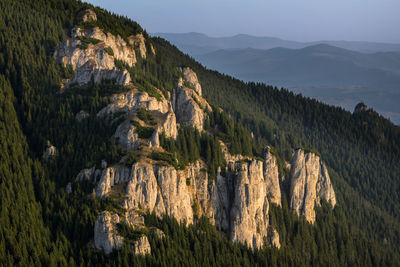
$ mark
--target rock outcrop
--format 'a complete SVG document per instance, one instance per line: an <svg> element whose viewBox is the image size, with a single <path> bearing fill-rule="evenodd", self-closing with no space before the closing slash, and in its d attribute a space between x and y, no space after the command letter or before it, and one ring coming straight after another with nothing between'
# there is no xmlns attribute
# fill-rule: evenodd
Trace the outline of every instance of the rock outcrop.
<svg viewBox="0 0 400 267"><path fill-rule="evenodd" d="M202 89L197 77L197 75L193 70L188 67L184 67L180 69L183 74L184 80L185 80L190 84L188 85L192 86L196 93L200 96L202 96Z"/></svg>
<svg viewBox="0 0 400 267"><path fill-rule="evenodd" d="M119 69L115 64L115 60L120 60L130 67L134 66L137 60L135 49L138 50L142 58L146 58L147 51L146 46L146 40L141 33L128 37L128 43L120 36L104 32L98 27L86 29L77 26L72 29L71 36L66 39L66 41L58 46L54 54L54 58L61 64L65 66L70 65L76 74L71 78L63 81L67 87L72 84L76 83L80 85L86 84L92 80L97 83L104 79L108 80L113 79L119 84L126 85L130 84L131 78L129 72L123 69ZM83 22L92 22L97 20L97 16L93 10L88 9L83 11L78 15L78 19ZM155 53L153 46L151 53Z"/></svg>
<svg viewBox="0 0 400 267"><path fill-rule="evenodd" d="M78 122L82 122L82 121L90 116L91 115L87 112L83 110L82 110L78 112L75 117Z"/></svg>
<svg viewBox="0 0 400 267"><path fill-rule="evenodd" d="M155 98L150 96L147 92L142 92L136 89L134 89L127 92L120 94L113 95L111 98L111 103L98 112L97 116L100 117L112 116L116 113L125 113L131 115L138 111L139 109L143 108L149 111L156 111L162 114L165 114L171 111L170 105L168 101L163 97L162 97L160 101Z"/></svg>
<svg viewBox="0 0 400 267"><path fill-rule="evenodd" d="M87 9L82 11L78 14L78 20L79 20L85 23L88 22L92 22L97 21L97 17L96 13L92 10L91 9Z"/></svg>
<svg viewBox="0 0 400 267"><path fill-rule="evenodd" d="M328 201L334 206L336 202L335 196L325 164L322 163L319 156L311 152L307 153L300 149L295 151L295 154L291 165L290 178L290 208L294 210L299 215L305 216L306 220L313 224L315 220L315 211L314 207L316 203L319 204L321 199Z"/></svg>
<svg viewBox="0 0 400 267"><path fill-rule="evenodd" d="M56 156L57 155L57 151L56 147L51 144L50 141L47 141L47 147L43 156L46 160L50 160L49 159Z"/></svg>
<svg viewBox="0 0 400 267"><path fill-rule="evenodd" d="M359 113L367 111L368 109L367 105L366 105L362 102L361 102L356 105L353 113Z"/></svg>
<svg viewBox="0 0 400 267"><path fill-rule="evenodd" d="M261 248L264 243L264 238L268 237L269 215L269 204L267 196L266 185L263 173L263 162L256 160L246 163L237 163L235 167L236 174L234 181L234 198L230 212L231 224L231 240L246 243L251 247L256 248Z"/></svg>
<svg viewBox="0 0 400 267"><path fill-rule="evenodd" d="M107 211L102 212L97 218L95 222L94 231L94 244L97 249L103 249L106 254L111 253L113 249L120 249L123 243L124 239L123 237L118 235L116 225L121 220L117 214L113 214Z"/></svg>
<svg viewBox="0 0 400 267"><path fill-rule="evenodd" d="M96 189L96 196L100 198L105 198L106 196L110 191L113 186L120 183L125 182L129 179L129 174L130 174L129 170L130 169L123 166L112 166L114 167L109 167L102 170L100 179Z"/></svg>
<svg viewBox="0 0 400 267"><path fill-rule="evenodd" d="M137 147L142 143L140 143L138 134L135 127L130 120L126 120L121 124L117 127L115 134L115 139L116 143L121 145L127 149L129 150Z"/></svg>
<svg viewBox="0 0 400 267"><path fill-rule="evenodd" d="M95 245L109 253L115 248L120 248L123 238L115 232L116 224L121 221L133 227L145 227L142 213L153 212L159 216L166 214L175 218L181 223L190 224L195 223L200 216L205 216L234 242L244 243L253 248L260 248L266 245L280 247L279 234L269 220L270 203L281 206L281 183L277 159L268 146L265 150L262 160L240 155L231 155L227 145L220 141L226 164L224 169L219 168L215 179L210 179L207 170L207 166L201 159L189 165L183 170L178 170L163 161L158 161L148 155L153 152L163 152L159 138L162 133L171 138L177 138L177 123L193 127L204 132L204 123L208 115L206 111L212 111L211 107L201 95L202 90L196 74L189 68L180 68L183 75L179 80L176 89L171 92L169 101L159 89L151 88L151 94L140 91L132 84L129 91L112 96L108 105L98 112L97 117L105 120L109 125L122 119L114 135L115 142L123 147L131 153L140 153L138 157L131 160L126 156L117 165L109 166L103 163L101 168L84 169L78 175L75 181L92 180L96 185L96 196L103 199L111 196L118 199L125 213L123 218L108 212L101 213L96 221L95 230ZM312 224L315 220L315 204L319 205L324 199L334 206L336 202L335 196L326 166L322 163L317 155L297 150L291 163L287 163L291 170L288 178L290 183L289 202L290 208L306 218ZM130 243L136 254L150 253L151 249L146 236L142 236L139 240ZM147 52L143 36L129 37L130 46L126 49L136 48L144 59ZM98 38L111 47L111 42L116 42L115 38L94 29L84 35ZM127 57L123 48L114 57L124 57L127 64L134 64L136 59Z"/></svg>
<svg viewBox="0 0 400 267"><path fill-rule="evenodd" d="M270 149L271 148L267 147L264 152L264 165L263 169L264 171L264 176L266 183L266 189L267 195L271 203L273 203L279 206L281 206L281 194L279 176L278 166L276 157L271 154Z"/></svg>
<svg viewBox="0 0 400 267"><path fill-rule="evenodd" d="M110 34L106 36L98 27L88 30L84 30L78 27L73 29L70 37L56 49L54 56L58 62L65 66L70 65L75 72L74 76L68 80L66 86L76 83L80 85L89 83L92 79L97 83L104 79L108 80L115 79L118 84L128 85L130 82L130 74L125 70L121 70L116 67L114 59L119 59L124 61L129 65L133 65L136 61L135 51L127 45L121 37L116 37ZM110 55L106 50L110 47L115 55Z"/></svg>
<svg viewBox="0 0 400 267"><path fill-rule="evenodd" d="M268 240L269 244L278 248L280 248L281 247L279 238L279 234L276 229L270 226L268 229Z"/></svg>
<svg viewBox="0 0 400 267"><path fill-rule="evenodd" d="M143 235L138 240L134 242L133 247L133 252L137 255L142 255L151 254L151 249L150 244L148 240L147 236Z"/></svg>
<svg viewBox="0 0 400 267"><path fill-rule="evenodd" d="M187 126L192 126L202 132L207 113L206 115L205 109L211 111L212 109L207 102L192 89L182 86L178 85L177 89L173 91L171 98L173 109L175 113L178 122Z"/></svg>
<svg viewBox="0 0 400 267"><path fill-rule="evenodd" d="M138 147L141 143L136 128L132 122L133 118L137 118L134 120L141 120L135 116L140 109L144 109L152 114L156 118L157 124L149 142L152 146L159 147L159 137L163 132L168 137L176 139L178 132L175 114L170 103L162 96L158 100L154 97L149 96L147 92L141 92L135 89L111 97L111 103L98 112L97 116L101 118L106 118L110 121L112 121L122 114L126 120L119 125L114 135L115 141L124 147L129 150Z"/></svg>
<svg viewBox="0 0 400 267"><path fill-rule="evenodd" d="M317 196L316 203L321 206L321 201L324 200L331 204L334 207L336 204L336 198L335 194L329 175L326 165L322 163L321 166L321 173L320 178L317 183L317 189L316 187L317 192Z"/></svg>
<svg viewBox="0 0 400 267"><path fill-rule="evenodd" d="M265 240L274 240L273 244L277 246L275 231L271 232L268 213L269 207L267 187L268 183L264 176L264 162L256 160L245 162L230 162L226 172L227 177L222 177L220 170L215 180L210 180L206 171L206 166L203 162L199 161L179 171L170 166L162 166L140 162L133 164L131 169L120 167L109 167L103 170L101 178L97 186L96 195L104 199L114 186L121 183L126 183L122 207L129 211L140 210L154 212L158 215L167 214L182 222L190 224L203 215L209 218L211 222L215 224L217 228L227 233L233 241L247 243L250 247L259 248L263 246Z"/></svg>
<svg viewBox="0 0 400 267"><path fill-rule="evenodd" d="M128 37L129 44L132 45L135 49L139 51L140 55L143 59L146 59L147 54L147 50L145 42L145 38L144 38L143 34L139 33L139 34L132 36Z"/></svg>

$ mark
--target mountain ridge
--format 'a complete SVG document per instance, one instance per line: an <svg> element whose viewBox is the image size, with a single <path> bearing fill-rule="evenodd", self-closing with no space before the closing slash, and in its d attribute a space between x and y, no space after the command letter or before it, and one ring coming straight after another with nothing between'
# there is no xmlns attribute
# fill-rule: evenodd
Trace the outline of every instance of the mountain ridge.
<svg viewBox="0 0 400 267"><path fill-rule="evenodd" d="M80 65L72 66L60 64L52 56L57 46L69 40L64 30L72 30L77 24L76 15L90 8L97 14L97 23L78 25L87 28L97 27L123 39L141 32L140 27L132 21L84 3L70 0L39 0L34 2L5 0L0 3L1 18L6 18L8 27L0 41L0 60L7 59L7 64L0 65L9 97L0 97L1 106L13 107L16 111L12 120L0 120L8 125L18 125L22 130L21 134L8 133L2 141L7 148L13 144L12 137L18 135L17 140L26 140L26 149L33 166L26 168L23 162L3 155L10 174L21 169L30 175L22 175L35 189L28 192L21 191L21 199L29 195L29 202L38 204L38 220L44 227L21 228L16 220L1 224L0 248L0 261L2 265L86 266L101 265L169 266L174 265L241 265L245 266L286 265L395 265L398 260L398 189L399 129L367 107L353 114L292 93L259 83L247 83L205 68L161 38L150 38L142 31L148 52L145 59L140 54L140 48L135 50L138 59L134 66L115 61L113 66L89 60L88 71L95 73L105 66L112 71L127 70L134 87L106 79L90 79L81 84L70 84L60 91L62 81L81 74ZM236 165L239 196L259 195L263 201L250 206L261 212L279 234L280 249L263 247L255 251L239 243L233 243L219 233L206 217L200 217L195 225L186 226L169 216L160 217L144 212L122 216L125 212L119 201L125 185L111 175L115 165L126 164L141 173L154 165L159 170L174 170L182 168L199 157L207 164L209 177L216 177L223 157L221 141L229 143L232 154L256 157L249 161L242 157ZM323 200L315 209L316 217L313 225L290 210L290 191L301 199L303 187L291 186L290 178L278 182L282 188L281 205L269 205L268 213L264 195L256 193L265 186L252 187L245 179L258 176L246 174L258 169L265 160L257 158L269 144L272 163L275 158L279 175L287 176L294 152L307 155L302 163L312 169L322 164L308 164L307 159L321 157L331 178L337 200L336 208ZM177 120L184 124L201 126L218 135L198 135L195 129L182 127L175 140L158 134L159 122L174 116L162 101L173 97ZM76 51L84 54L86 50L101 54L103 59L111 59L114 52L95 40L76 36ZM145 191L139 189L151 187L150 179L140 180L138 175L129 180L129 191L136 192L138 197L123 199L140 209L151 201L137 202ZM79 171L94 166L95 183L106 169L102 184L111 191L105 199L96 197L96 186L83 172L82 179L76 179ZM105 236L122 249L106 254L94 248L103 241ZM36 244L32 255L32 239L21 238L17 245L9 236L31 236L33 230L45 240ZM258 220L250 232L274 241L274 229L257 228ZM11 183L1 183L1 196L8 196L14 182L11 175L6 175ZM190 68L196 75L201 88L193 83L195 75L188 70L186 79L181 67ZM105 108L112 112L109 120L96 115ZM200 205L185 208L187 212L201 210L201 194L197 198ZM9 218L8 209L2 207L1 222ZM305 177L303 172L293 171L301 184ZM239 197L233 206L240 207L247 203ZM190 187L194 181L182 180L181 187ZM310 209L296 209L297 214L309 214ZM220 112L205 112L208 101L212 109ZM55 153L43 154L50 146ZM104 232L99 238L94 238L95 232ZM155 54L151 54L150 43L154 46ZM143 149L132 150L138 143ZM176 186L166 187L175 192ZM11 214L16 219L22 218L17 214ZM15 202L18 207L23 207L23 203ZM313 196L315 191L305 189ZM15 229L25 229L21 234Z"/></svg>
<svg viewBox="0 0 400 267"><path fill-rule="evenodd" d="M268 49L280 46L286 48L298 49L318 44L326 44L335 46L350 50L367 53L380 52L400 52L400 44L394 43L366 42L368 41L345 41L325 40L305 42L293 41L274 37L264 36L255 36L247 34L237 34L232 36L216 37L211 37L203 33L191 32L189 33L152 33L153 36L159 36L164 38L179 46L182 45L191 45L206 44L213 47L219 47L220 49L235 48L245 48L250 47L262 49ZM248 40L243 44L232 44L236 39ZM190 50L183 50L191 55ZM191 38L192 36L196 37L193 41ZM210 45L213 43L217 45Z"/></svg>

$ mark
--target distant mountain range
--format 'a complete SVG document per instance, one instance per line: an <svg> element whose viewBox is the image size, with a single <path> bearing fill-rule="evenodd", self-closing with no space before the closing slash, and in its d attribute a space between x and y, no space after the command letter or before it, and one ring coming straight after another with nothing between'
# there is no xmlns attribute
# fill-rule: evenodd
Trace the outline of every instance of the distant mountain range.
<svg viewBox="0 0 400 267"><path fill-rule="evenodd" d="M256 37L242 34L231 37L212 38L200 33L174 34L159 34L153 34L165 38L209 68L225 73L246 81L264 82L281 87L286 87L298 93L318 99L329 104L337 105L352 110L357 103L363 101L386 117L390 118L395 124L400 124L400 60L400 44L371 43L365 42L326 41L307 43L283 40L270 37Z"/></svg>
<svg viewBox="0 0 400 267"><path fill-rule="evenodd" d="M220 49L243 48L268 49L279 47L294 49L299 49L319 44L326 44L346 49L365 53L384 52L400 52L400 44L370 42L348 41L332 41L326 40L311 42L300 42L280 39L273 37L262 37L240 34L229 37L210 37L201 33L191 32L189 33L154 33L153 36L158 36L168 40L182 50L189 54L194 55L202 54Z"/></svg>

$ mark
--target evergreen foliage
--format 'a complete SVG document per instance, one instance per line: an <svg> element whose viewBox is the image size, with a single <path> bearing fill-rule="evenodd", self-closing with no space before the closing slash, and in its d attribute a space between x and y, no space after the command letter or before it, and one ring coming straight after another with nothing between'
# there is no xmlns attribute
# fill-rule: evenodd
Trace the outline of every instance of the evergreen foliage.
<svg viewBox="0 0 400 267"><path fill-rule="evenodd" d="M65 187L81 169L96 166L104 159L110 164L121 160L122 152L110 141L118 123L108 127L94 115L109 102L108 96L128 89L111 81L70 88L63 94L58 93L61 79L74 76L72 69L59 66L52 57L56 45L66 38L65 33L79 23L75 17L82 9L93 8L99 19L93 25L124 38L139 33L150 39L137 23L79 1L69 0L1 0L0 6L0 266L114 266L123 265L146 266L309 266L314 265L345 266L396 266L400 261L400 181L400 129L371 110L354 114L292 93L262 84L246 83L206 69L161 38L152 38L157 54L138 61L134 68L116 64L132 73L133 84L155 96L166 93L174 88L180 74L176 67L189 66L197 73L207 100L222 107L225 112L211 112L206 123L207 133L201 133L191 128L181 127L176 141L161 137L161 143L168 153L151 156L171 164L178 158L176 167L181 168L201 157L207 164L210 177L214 177L217 167L224 165L219 139L229 143L232 153L258 156L266 144L273 146L281 161L290 160L293 148L304 147L318 150L327 164L337 196L338 204L333 211L326 203L317 211L317 220L314 226L289 211L286 195L281 208L272 206L270 215L273 226L277 228L281 239L282 249L266 248L253 251L241 245L231 243L204 218L200 218L196 225L180 225L172 218L165 217L161 220L152 215L145 216L147 227L158 226L167 236L161 240L149 232L152 254L145 257L133 255L129 244L108 256L91 248L95 218L103 209L121 213L121 205L112 199L99 200L93 196L93 184L89 182L73 183L72 194L65 193ZM42 158L47 139L57 147L58 157L47 161ZM81 109L90 113L89 119L78 122L75 116ZM127 235L136 235L133 229L124 229ZM132 163L138 160L133 153L128 158Z"/></svg>
<svg viewBox="0 0 400 267"><path fill-rule="evenodd" d="M208 171L211 179L215 178L217 168L226 164L221 149L219 141L215 136L211 136L206 133L200 134L197 130L192 127L180 127L177 140L170 138L166 138L163 133L160 137L160 145L172 155L175 155L179 163L177 168L182 169L189 164L194 162L201 157L203 158L208 167Z"/></svg>

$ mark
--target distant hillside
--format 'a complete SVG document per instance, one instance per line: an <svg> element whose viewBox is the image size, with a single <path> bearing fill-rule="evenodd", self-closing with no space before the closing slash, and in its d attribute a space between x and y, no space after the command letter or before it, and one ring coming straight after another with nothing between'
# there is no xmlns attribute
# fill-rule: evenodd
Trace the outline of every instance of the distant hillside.
<svg viewBox="0 0 400 267"><path fill-rule="evenodd" d="M221 49L242 48L269 49L279 47L295 49L298 49L318 44L326 44L346 49L367 53L400 51L400 44L383 43L352 41L334 41L324 40L312 42L300 42L280 39L273 37L260 37L243 34L227 37L210 37L201 33L192 32L190 33L154 33L153 36L158 36L166 39L175 45L184 52L192 55L196 55Z"/></svg>
<svg viewBox="0 0 400 267"><path fill-rule="evenodd" d="M388 52L384 53L364 54L339 48L332 46L322 44L300 49L275 48L268 50L261 50L249 48L245 49L220 50L196 57L209 67L214 68L226 73L233 74L237 77L247 80L266 81L277 83L284 86L311 85L317 85L344 86L348 85L365 86L376 86L391 87L399 84L400 78L400 53Z"/></svg>
<svg viewBox="0 0 400 267"><path fill-rule="evenodd" d="M294 42L268 37L257 37L246 35L237 35L232 37L214 38L198 33L188 33L186 34L157 34L165 38L206 66L246 81L266 82L281 87L286 87L297 93L301 93L306 96L315 98L329 104L340 106L351 111L358 102L363 101L397 124L400 124L400 108L397 104L400 98L399 88L400 74L400 52L388 52L392 51L400 51L400 45L392 44L360 42L330 41L307 43Z"/></svg>
<svg viewBox="0 0 400 267"><path fill-rule="evenodd" d="M396 123L400 123L400 108L398 104L400 97L399 87L400 81L400 53L390 52L383 52L371 54L360 53L322 44L300 49L275 48L268 50L247 49L221 50L195 57L208 67L247 81L267 82L275 85L288 87L297 92L307 96L316 98L328 103L341 106L347 109L351 110L357 102L363 101L374 107L381 113Z"/></svg>

